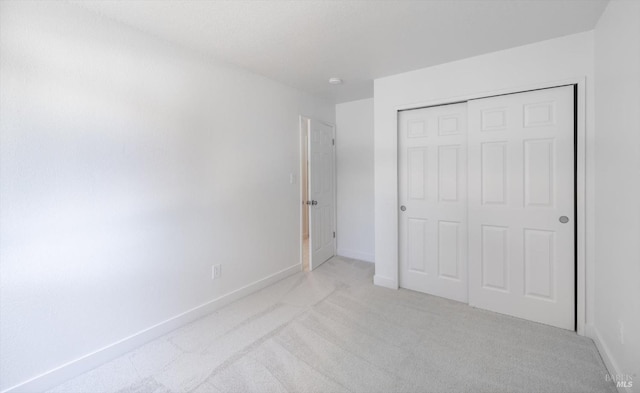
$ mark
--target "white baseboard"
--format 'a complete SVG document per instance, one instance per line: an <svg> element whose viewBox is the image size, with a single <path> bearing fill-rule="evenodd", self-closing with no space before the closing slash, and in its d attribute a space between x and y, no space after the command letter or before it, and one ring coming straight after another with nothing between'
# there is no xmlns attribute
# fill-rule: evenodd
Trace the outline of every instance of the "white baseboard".
<svg viewBox="0 0 640 393"><path fill-rule="evenodd" d="M622 375L622 374L606 343L603 341L601 336L599 332L595 326L591 324L587 324L585 327L585 335L593 340L609 373L611 376ZM633 388L618 387L617 390L621 393L633 393ZM638 383L636 380L632 382Z"/></svg>
<svg viewBox="0 0 640 393"><path fill-rule="evenodd" d="M135 349L148 342L180 327L205 316L222 307L232 302L272 284L291 275L301 271L301 264L296 264L285 269L200 305L159 323L97 350L9 388L5 389L0 393L29 393L45 391L81 374L97 367L130 351Z"/></svg>
<svg viewBox="0 0 640 393"><path fill-rule="evenodd" d="M396 281L390 278L378 275L374 275L374 285L380 286L396 290L398 289L398 285Z"/></svg>
<svg viewBox="0 0 640 393"><path fill-rule="evenodd" d="M374 263L374 255L372 254L364 253L352 250L342 248L338 248L337 251L337 255L345 257L364 261Z"/></svg>

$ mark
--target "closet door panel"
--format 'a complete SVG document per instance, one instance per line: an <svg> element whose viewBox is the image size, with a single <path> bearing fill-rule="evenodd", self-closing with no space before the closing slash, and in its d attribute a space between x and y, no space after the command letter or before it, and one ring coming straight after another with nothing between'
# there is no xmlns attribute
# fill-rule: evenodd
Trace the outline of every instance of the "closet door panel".
<svg viewBox="0 0 640 393"><path fill-rule="evenodd" d="M406 288L460 301L467 302L467 269L466 254L467 240L466 155L466 104L449 105L406 111L399 113L399 201L404 210L400 209L400 286Z"/></svg>
<svg viewBox="0 0 640 393"><path fill-rule="evenodd" d="M574 93L573 86L569 86L473 100L468 103L468 171L469 305L571 330L575 329L575 252Z"/></svg>

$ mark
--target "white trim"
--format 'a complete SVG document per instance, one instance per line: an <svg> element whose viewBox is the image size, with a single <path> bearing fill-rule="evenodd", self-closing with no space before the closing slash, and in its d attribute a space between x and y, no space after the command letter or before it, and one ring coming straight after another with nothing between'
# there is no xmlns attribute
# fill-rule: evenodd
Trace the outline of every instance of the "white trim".
<svg viewBox="0 0 640 393"><path fill-rule="evenodd" d="M398 284L397 286L397 281L391 278L386 277L378 275L374 275L374 285L375 285L392 289L396 290L399 289Z"/></svg>
<svg viewBox="0 0 640 393"><path fill-rule="evenodd" d="M363 261L374 263L374 254L367 253L363 253L358 251L347 249L342 248L338 248L337 251L337 255L342 256L348 258L357 259Z"/></svg>
<svg viewBox="0 0 640 393"><path fill-rule="evenodd" d="M577 321L576 332L580 335L585 335L584 327L586 323L587 308L586 299L588 290L592 294L593 288L586 287L586 266L587 242L586 231L587 227L586 192L587 149L586 110L586 77L575 77L554 81L537 83L502 89L469 94L465 95L418 102L410 104L399 105L394 107L394 115L396 119L396 135L398 126L397 117L399 111L461 102L493 96L568 85L577 85L577 142L578 146L576 158L577 166L576 178L577 186L576 198L577 208L577 229L576 233L577 251L576 255L577 265L576 315ZM397 249L395 261L396 279L391 279L395 287L399 287L399 241L396 245ZM397 162L398 152L396 147L395 173L399 172ZM397 206L394 206L394 212L397 223L399 219ZM398 193L396 189L396 203L398 199ZM396 230L396 240L400 231ZM380 284L381 286L390 287L389 285ZM396 185L399 180L396 176Z"/></svg>
<svg viewBox="0 0 640 393"><path fill-rule="evenodd" d="M150 341L178 328L205 316L230 303L268 286L289 276L299 272L301 268L300 264L295 264L278 272L188 310L184 312L97 350L62 365L4 390L0 393L21 393L41 391L47 390L133 350Z"/></svg>
<svg viewBox="0 0 640 393"><path fill-rule="evenodd" d="M595 326L591 324L587 324L585 327L585 335L593 340L610 376L622 375L621 370L611 354L610 350L603 340L599 332ZM623 393L632 393L632 387L617 387L618 392Z"/></svg>
<svg viewBox="0 0 640 393"><path fill-rule="evenodd" d="M575 238L576 244L576 282L577 286L576 291L576 320L577 322L576 331L578 335L585 335L585 326L587 322L586 302L587 296L586 288L587 248L587 186L587 132L586 125L587 119L586 96L586 78L583 77L578 79L575 83L577 87L576 119L577 123L576 127L577 131L576 140L576 171L575 175L576 183L576 208L578 224L576 228Z"/></svg>
<svg viewBox="0 0 640 393"><path fill-rule="evenodd" d="M333 205L334 209L333 222L333 255L338 255L337 248L337 128L336 124L324 123L332 127L332 149L333 171Z"/></svg>

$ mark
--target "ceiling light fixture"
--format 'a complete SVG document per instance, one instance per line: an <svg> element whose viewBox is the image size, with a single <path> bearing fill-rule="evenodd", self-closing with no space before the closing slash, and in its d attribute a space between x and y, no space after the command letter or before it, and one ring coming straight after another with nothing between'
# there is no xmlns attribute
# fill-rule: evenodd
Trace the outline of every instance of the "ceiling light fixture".
<svg viewBox="0 0 640 393"><path fill-rule="evenodd" d="M333 85L339 85L343 83L343 80L339 78L335 77L333 77L329 79L329 83Z"/></svg>

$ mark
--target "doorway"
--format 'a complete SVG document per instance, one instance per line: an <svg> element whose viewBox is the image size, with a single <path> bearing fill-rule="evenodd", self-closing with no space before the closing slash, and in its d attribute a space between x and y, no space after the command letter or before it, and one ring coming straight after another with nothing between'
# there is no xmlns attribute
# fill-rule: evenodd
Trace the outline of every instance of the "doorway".
<svg viewBox="0 0 640 393"><path fill-rule="evenodd" d="M575 169L576 157L575 86L566 86L474 99L461 103L404 111L399 113L400 280L400 286L468 303L473 306L571 330L575 330L576 300L576 240Z"/></svg>
<svg viewBox="0 0 640 393"><path fill-rule="evenodd" d="M335 255L336 244L335 219L336 205L335 182L335 127L330 124L300 116L300 180L301 227L300 236L301 262L303 271L311 271Z"/></svg>
<svg viewBox="0 0 640 393"><path fill-rule="evenodd" d="M308 152L309 142L309 127L310 119L302 117L300 119L301 143L301 175L300 179L301 191L301 205L302 227L302 271L306 272L310 271L309 265L310 259L309 236L309 215L310 205L307 203L310 201L309 194L309 172Z"/></svg>

